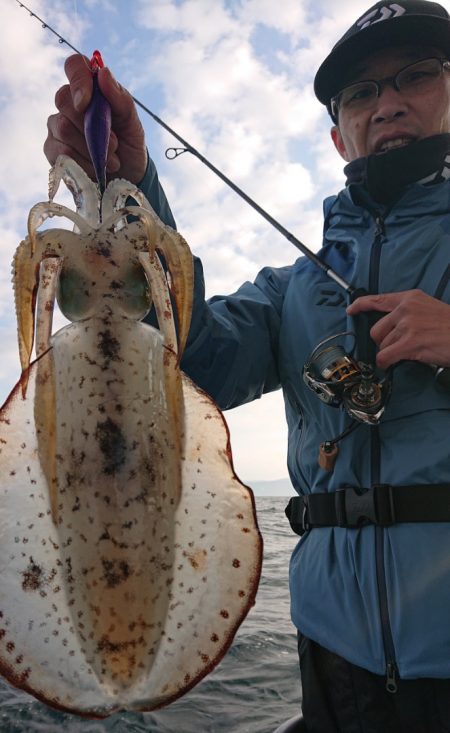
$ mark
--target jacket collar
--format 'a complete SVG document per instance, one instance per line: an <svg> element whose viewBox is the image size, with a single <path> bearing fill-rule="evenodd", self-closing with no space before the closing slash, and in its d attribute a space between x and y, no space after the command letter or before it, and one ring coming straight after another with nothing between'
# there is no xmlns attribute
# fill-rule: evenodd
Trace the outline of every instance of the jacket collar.
<svg viewBox="0 0 450 733"><path fill-rule="evenodd" d="M346 185L351 187L355 184L364 188L375 201L388 206L392 205L399 197L407 186L414 183L433 184L450 178L450 133L430 137L401 148L391 150L381 154L375 154L354 160L344 168L344 172L347 177Z"/></svg>

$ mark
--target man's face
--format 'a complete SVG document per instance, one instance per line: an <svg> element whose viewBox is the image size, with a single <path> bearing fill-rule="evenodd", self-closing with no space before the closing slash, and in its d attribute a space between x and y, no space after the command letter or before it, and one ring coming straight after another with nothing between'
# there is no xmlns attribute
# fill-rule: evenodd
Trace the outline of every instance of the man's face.
<svg viewBox="0 0 450 733"><path fill-rule="evenodd" d="M343 108L339 110L338 126L331 129L331 135L336 148L342 157L348 162L360 157L383 152L390 147L404 145L437 134L450 132L450 73L444 72L434 85L416 94L399 93L391 84L386 84L382 89L381 95L375 99L369 109L359 110ZM379 51L369 56L357 68L349 83L370 79L379 80L394 76L401 69L411 63L432 56L441 58L445 55L437 49L429 48L424 49L413 46L402 46Z"/></svg>

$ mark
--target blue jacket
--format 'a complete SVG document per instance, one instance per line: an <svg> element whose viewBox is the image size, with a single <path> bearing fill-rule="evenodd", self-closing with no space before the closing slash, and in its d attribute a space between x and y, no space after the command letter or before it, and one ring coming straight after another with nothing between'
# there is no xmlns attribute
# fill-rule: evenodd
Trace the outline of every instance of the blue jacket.
<svg viewBox="0 0 450 733"><path fill-rule="evenodd" d="M320 468L317 461L320 442L336 437L350 422L345 412L325 405L302 383L302 368L314 347L325 337L354 328L346 314L346 294L307 259L301 257L294 265L280 269L264 268L253 283L246 282L234 295L204 301L202 266L197 259L195 304L189 341L183 363L184 370L219 403L222 409L233 407L282 387L289 431L288 466L292 482L298 493L331 492L346 486L369 487L377 483L400 485L450 482L450 394L435 385L432 370L416 362L404 362L394 369L392 396L379 427L361 426L342 442L333 473ZM368 526L360 529L324 528L311 530L299 541L290 562L291 618L300 632L355 664L382 675L391 663L403 678L450 677L450 524L444 523L399 524L388 528ZM374 292L393 292L417 288L450 303L450 181L431 186L409 185L391 211L378 207L355 183L325 202L324 246L320 254L346 281ZM152 192L145 179L142 185L144 192ZM153 171L147 177L155 183Z"/></svg>

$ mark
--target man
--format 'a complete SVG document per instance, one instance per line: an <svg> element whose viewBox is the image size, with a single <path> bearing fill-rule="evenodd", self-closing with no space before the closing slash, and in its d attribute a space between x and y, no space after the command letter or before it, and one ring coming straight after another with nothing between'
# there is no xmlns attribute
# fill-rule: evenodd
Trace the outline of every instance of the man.
<svg viewBox="0 0 450 733"><path fill-rule="evenodd" d="M321 289L343 291L309 260L301 257L292 267L262 270L254 284L247 283L233 295L204 303L202 265L196 260L195 302L191 331L182 367L226 409L283 387L289 431L288 465L293 485L306 500L293 505L292 522L303 535L291 558L290 575L293 620L298 629L305 722L309 733L385 733L450 731L450 393L435 383L435 367L450 367L450 186L447 156L450 152L450 18L440 5L422 0L405 0L394 4L379 2L362 15L337 44L317 72L314 91L333 117L332 140L346 162L347 188L325 203L325 231L322 257L352 287L368 292L347 307L326 305ZM370 357L386 372L382 420L353 422L347 413L321 402L302 380L302 371L316 345L336 334L347 351L353 348L354 317L376 311L382 316L370 329ZM131 99L106 70L100 70L99 84L113 106L113 134L108 161L110 176L121 175L138 184L165 221L174 223L151 162L147 163L143 133ZM59 113L49 118L45 152L51 164L61 152L72 156L92 174L82 133L82 115L91 94L91 76L80 57L71 57L65 66L70 83L55 96ZM332 448L333 458L326 456L321 444Z"/></svg>

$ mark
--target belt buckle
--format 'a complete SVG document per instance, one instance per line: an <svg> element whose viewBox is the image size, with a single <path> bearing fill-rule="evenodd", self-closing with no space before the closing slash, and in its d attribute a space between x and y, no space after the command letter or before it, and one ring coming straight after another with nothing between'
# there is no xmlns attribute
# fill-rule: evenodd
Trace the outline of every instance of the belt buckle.
<svg viewBox="0 0 450 733"><path fill-rule="evenodd" d="M390 526L396 522L393 492L392 486L388 484L376 484L369 490L360 491L353 487L346 487L335 491L335 506L337 525L341 527L357 528L371 524L379 526Z"/></svg>

